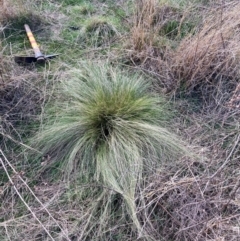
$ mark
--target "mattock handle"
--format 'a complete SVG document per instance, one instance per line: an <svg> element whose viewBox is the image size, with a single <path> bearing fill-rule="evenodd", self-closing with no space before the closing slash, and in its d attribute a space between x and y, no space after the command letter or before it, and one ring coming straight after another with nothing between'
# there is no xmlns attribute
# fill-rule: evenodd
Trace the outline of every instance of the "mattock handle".
<svg viewBox="0 0 240 241"><path fill-rule="evenodd" d="M35 54L35 59L36 57L37 61L39 60L41 61L45 59L43 54L41 52L36 41L30 28L29 25L25 24L24 26L29 40L33 49Z"/></svg>

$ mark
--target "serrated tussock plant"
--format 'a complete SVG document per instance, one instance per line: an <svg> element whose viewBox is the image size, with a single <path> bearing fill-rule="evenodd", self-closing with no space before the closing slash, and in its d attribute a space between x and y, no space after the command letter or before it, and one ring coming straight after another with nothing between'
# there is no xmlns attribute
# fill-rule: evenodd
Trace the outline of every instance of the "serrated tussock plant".
<svg viewBox="0 0 240 241"><path fill-rule="evenodd" d="M122 194L129 207L129 211L136 224L137 222L134 203L135 190L141 182L142 177L150 173L158 167L161 162L173 160L185 151L177 137L161 126L169 112L164 107L164 101L158 96L149 93L150 84L146 82L138 75L129 75L119 70L106 65L96 66L89 66L83 65L80 70L71 70L67 79L62 81L59 91L60 98L49 111L48 120L43 127L43 131L33 138L33 142L44 155L49 157L49 166L54 165L62 170L66 178L79 176L85 182L89 180L95 180Z"/></svg>
<svg viewBox="0 0 240 241"><path fill-rule="evenodd" d="M85 42L86 44L90 44L99 47L99 46L108 45L112 40L113 36L117 36L119 34L117 29L113 21L107 18L100 18L94 17L85 22L85 26L83 27L78 39L79 42Z"/></svg>

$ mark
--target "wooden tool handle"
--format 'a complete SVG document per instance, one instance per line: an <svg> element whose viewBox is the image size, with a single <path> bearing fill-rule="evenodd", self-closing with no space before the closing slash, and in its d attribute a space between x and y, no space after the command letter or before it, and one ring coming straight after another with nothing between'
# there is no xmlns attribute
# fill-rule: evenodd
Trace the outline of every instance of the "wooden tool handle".
<svg viewBox="0 0 240 241"><path fill-rule="evenodd" d="M29 40L33 49L35 54L35 58L37 59L45 56L41 53L41 52L36 41L30 28L26 23L24 26Z"/></svg>

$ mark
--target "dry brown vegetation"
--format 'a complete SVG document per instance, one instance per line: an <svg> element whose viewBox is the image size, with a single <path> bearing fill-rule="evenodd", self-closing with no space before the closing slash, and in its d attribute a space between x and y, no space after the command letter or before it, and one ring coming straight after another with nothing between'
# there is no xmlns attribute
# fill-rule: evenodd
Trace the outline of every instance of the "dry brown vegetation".
<svg viewBox="0 0 240 241"><path fill-rule="evenodd" d="M240 8L238 1L224 4L217 4L201 13L205 15L202 20L192 33L188 33L180 42L179 39L184 32L184 20L194 21L191 11L196 9L189 8L184 12L170 6L162 4L155 0L149 0L147 1L138 1L134 22L131 32L132 50L130 59L133 64L139 66L148 73L153 75L157 81L157 85L164 87L166 92L174 92L178 90L192 93L196 91L204 95L216 96L223 90L230 92L234 91L238 82L239 66L239 18L237 13ZM172 36L175 32L174 39L181 43L175 50L175 46L171 46ZM171 26L174 22L177 25Z"/></svg>
<svg viewBox="0 0 240 241"><path fill-rule="evenodd" d="M175 44L174 40L179 40L184 19L190 14L189 10L183 11L171 5L164 3L160 3L156 0L136 1L136 8L130 33L130 49L128 53L131 62L134 66L138 66L143 70L155 78L157 89L159 86L165 91L169 91L175 83L175 82L171 66L168 62L172 51L171 49Z"/></svg>
<svg viewBox="0 0 240 241"><path fill-rule="evenodd" d="M185 159L178 163L177 166L165 168L157 173L152 178L145 190L144 196L146 199L146 210L149 215L148 220L145 220L146 226L150 233L154 233L156 238L159 238L159 234L166 240L238 240L239 234L240 216L239 195L239 179L237 173L230 169L237 168L228 168L221 172L214 170L213 166L218 164L216 160L209 162L209 160L191 161Z"/></svg>
<svg viewBox="0 0 240 241"><path fill-rule="evenodd" d="M175 88L184 85L184 88L191 91L198 87L202 87L204 92L206 92L206 87L211 85L217 89L219 86L222 91L223 86L220 85L224 83L224 88L231 92L236 85L236 81L239 77L240 35L239 29L240 19L237 13L240 11L240 4L236 1L235 3L223 5L214 9L209 12L209 16L205 18L199 31L193 36L191 36L183 40L178 48L173 54L172 65L173 65L172 69L178 82L177 85L175 82ZM211 94L208 90L207 94ZM213 93L215 92L211 89Z"/></svg>
<svg viewBox="0 0 240 241"><path fill-rule="evenodd" d="M238 1L233 1L226 3L217 3L201 12L204 17L193 33L181 40L177 48L166 49L162 46L155 51L152 42L134 35L140 41L134 41L140 46L149 46L152 51L146 51L148 47L134 48L141 57L135 64L154 77L154 85L160 85L175 98L182 98L176 100L180 115L177 121L181 125L175 124L191 144L199 146L201 150L202 161L184 159L177 164L161 169L149 182L145 190L146 206L145 212L149 214L148 218L144 220L145 226L149 233L154 234L156 239L162 238L166 240L239 240L240 213L239 198L239 168L240 138L239 119L240 115L239 100L239 62L240 36L239 27L240 19L239 15L240 5ZM146 1L150 4L155 4L159 7L149 8L145 23L152 23L149 19L154 14L156 9L160 7L156 1ZM147 12L140 4L141 12ZM151 29L152 25L148 24L147 30ZM144 23L139 29L144 30ZM187 97L184 101L181 96Z"/></svg>
<svg viewBox="0 0 240 241"><path fill-rule="evenodd" d="M5 53L5 49L0 49L0 148L3 148L9 151L12 143L18 144L22 143L22 139L30 130L27 125L34 122L38 119L37 114L41 109L43 104L47 97L43 93L46 87L42 82L43 78L42 74L37 73L30 65L27 69L26 67L17 65L12 58ZM40 86L37 89L36 86Z"/></svg>
<svg viewBox="0 0 240 241"><path fill-rule="evenodd" d="M26 4L24 7L24 2L26 1L18 0L0 0L0 22L4 22L7 23L9 19L13 18L17 16L19 16L25 13L26 13Z"/></svg>

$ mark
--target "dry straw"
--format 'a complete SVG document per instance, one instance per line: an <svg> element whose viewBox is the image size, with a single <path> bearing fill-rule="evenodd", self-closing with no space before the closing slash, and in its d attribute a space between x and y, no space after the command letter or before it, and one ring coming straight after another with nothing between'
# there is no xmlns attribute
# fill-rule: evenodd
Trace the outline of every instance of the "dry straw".
<svg viewBox="0 0 240 241"><path fill-rule="evenodd" d="M208 16L204 21L199 31L193 36L188 37L183 40L173 56L173 63L172 68L178 83L176 87L184 86L188 90L192 90L197 87L211 84L217 87L221 81L227 80L228 84L224 87L232 89L234 85L236 86L235 78L238 78L239 74L240 42L240 34L239 30L240 18L239 13L240 9L240 5L238 1L226 4L216 8L212 11L208 12Z"/></svg>
<svg viewBox="0 0 240 241"><path fill-rule="evenodd" d="M135 59L140 59L142 63L149 57L149 55L153 49L154 42L161 26L160 25L158 19L158 14L160 10L159 2L155 0L149 0L145 1L139 0L141 1L137 1L134 15L133 24L131 31L130 42L131 40L131 47L133 50L133 55Z"/></svg>
<svg viewBox="0 0 240 241"><path fill-rule="evenodd" d="M11 19L22 14L26 13L26 4L25 6L26 1L20 0L0 0L0 22L2 22L7 23L9 19Z"/></svg>
<svg viewBox="0 0 240 241"><path fill-rule="evenodd" d="M145 228L157 240L194 240L198 241L203 240L237 240L239 236L239 230L240 218L239 213L240 209L239 198L239 178L236 173L229 175L230 169L228 168L223 171L220 176L208 176L208 172L211 172L212 167L206 161L192 161L184 159L173 167L168 166L157 173L149 179L149 182L144 191L145 203L145 209L140 212L145 220ZM213 166L218 164L212 163Z"/></svg>
<svg viewBox="0 0 240 241"><path fill-rule="evenodd" d="M136 2L132 26L130 30L130 34L128 42L129 44L128 49L128 57L133 64L140 67L143 70L155 78L156 86L159 90L159 85L167 89L171 89L174 82L174 77L171 71L171 66L167 61L173 40L173 38L178 38L178 31L180 34L181 22L184 20L186 13L181 16L181 11L169 4L157 1L158 0L147 0L145 1L141 0ZM173 37L167 36L169 33L176 36ZM172 27L172 23L175 23L176 27ZM179 24L178 30L177 27L178 22Z"/></svg>

